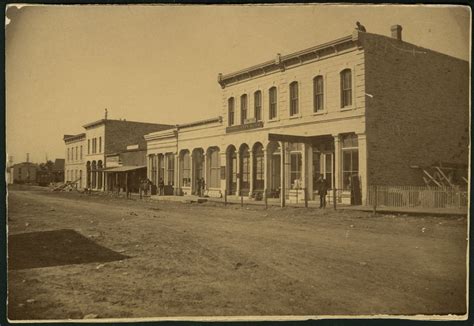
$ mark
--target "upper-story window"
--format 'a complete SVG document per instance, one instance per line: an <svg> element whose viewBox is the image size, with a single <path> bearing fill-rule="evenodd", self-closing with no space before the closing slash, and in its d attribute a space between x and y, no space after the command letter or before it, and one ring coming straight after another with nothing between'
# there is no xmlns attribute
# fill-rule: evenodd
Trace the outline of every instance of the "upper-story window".
<svg viewBox="0 0 474 326"><path fill-rule="evenodd" d="M247 96L245 93L243 96L242 94L240 101L241 99L241 124L244 124L246 119L247 119Z"/></svg>
<svg viewBox="0 0 474 326"><path fill-rule="evenodd" d="M299 113L298 102L298 82L295 81L290 84L290 117Z"/></svg>
<svg viewBox="0 0 474 326"><path fill-rule="evenodd" d="M83 158L83 147L81 144L80 149L80 160L84 159Z"/></svg>
<svg viewBox="0 0 474 326"><path fill-rule="evenodd" d="M235 118L235 101L233 97L232 97L228 99L228 126L233 126L235 122L234 120Z"/></svg>
<svg viewBox="0 0 474 326"><path fill-rule="evenodd" d="M254 94L254 111L256 120L258 121L262 120L262 95L261 91L256 91Z"/></svg>
<svg viewBox="0 0 474 326"><path fill-rule="evenodd" d="M99 153L103 152L102 151L102 139L103 138L99 137Z"/></svg>
<svg viewBox="0 0 474 326"><path fill-rule="evenodd" d="M90 139L88 139L87 146L87 153L90 154Z"/></svg>
<svg viewBox="0 0 474 326"><path fill-rule="evenodd" d="M351 70L349 69L345 69L340 73L341 83L341 108L347 107L352 105L352 77Z"/></svg>
<svg viewBox="0 0 474 326"><path fill-rule="evenodd" d="M275 87L271 87L269 90L269 119L272 120L276 118L277 116L277 88Z"/></svg>
<svg viewBox="0 0 474 326"><path fill-rule="evenodd" d="M314 112L318 112L324 109L324 85L323 76L316 76L313 80L313 102L314 107L313 108Z"/></svg>
<svg viewBox="0 0 474 326"><path fill-rule="evenodd" d="M68 147L67 152L67 160L70 161L70 150Z"/></svg>
<svg viewBox="0 0 474 326"><path fill-rule="evenodd" d="M75 158L77 161L79 157L78 152L78 146L76 146L75 149Z"/></svg>

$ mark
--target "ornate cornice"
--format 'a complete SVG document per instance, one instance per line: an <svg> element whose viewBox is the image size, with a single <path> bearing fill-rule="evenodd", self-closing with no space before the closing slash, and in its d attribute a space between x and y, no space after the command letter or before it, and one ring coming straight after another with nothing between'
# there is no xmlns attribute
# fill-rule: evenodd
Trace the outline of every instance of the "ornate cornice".
<svg viewBox="0 0 474 326"><path fill-rule="evenodd" d="M225 75L220 73L218 76L218 82L222 88L224 88L229 85L245 81L251 79L282 71L310 62L315 61L339 54L344 51L353 50L359 48L359 40L358 33L356 30L353 34L297 52L286 55L277 54L275 59L231 73Z"/></svg>

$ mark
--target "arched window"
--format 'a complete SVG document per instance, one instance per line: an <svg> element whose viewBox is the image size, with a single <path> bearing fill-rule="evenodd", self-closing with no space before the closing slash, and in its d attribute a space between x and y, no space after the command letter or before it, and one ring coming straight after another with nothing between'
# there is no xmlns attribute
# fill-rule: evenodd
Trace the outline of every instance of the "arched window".
<svg viewBox="0 0 474 326"><path fill-rule="evenodd" d="M262 94L260 90L254 93L254 109L255 119L258 121L262 120Z"/></svg>
<svg viewBox="0 0 474 326"><path fill-rule="evenodd" d="M346 69L342 71L341 71L340 75L341 83L341 108L347 107L352 105L352 82L351 71L350 69Z"/></svg>
<svg viewBox="0 0 474 326"><path fill-rule="evenodd" d="M316 76L313 80L313 109L315 113L324 109L324 84L323 77L321 76Z"/></svg>
<svg viewBox="0 0 474 326"><path fill-rule="evenodd" d="M269 119L271 120L276 119L277 115L277 88L275 87L271 87L269 90Z"/></svg>
<svg viewBox="0 0 474 326"><path fill-rule="evenodd" d="M235 119L235 115L234 98L232 97L228 99L228 126L233 126L235 122L234 119Z"/></svg>
<svg viewBox="0 0 474 326"><path fill-rule="evenodd" d="M241 99L241 124L244 124L246 119L247 119L247 96L245 93L243 96L242 94L240 101Z"/></svg>
<svg viewBox="0 0 474 326"><path fill-rule="evenodd" d="M290 84L290 117L299 113L298 100L298 82L295 81Z"/></svg>

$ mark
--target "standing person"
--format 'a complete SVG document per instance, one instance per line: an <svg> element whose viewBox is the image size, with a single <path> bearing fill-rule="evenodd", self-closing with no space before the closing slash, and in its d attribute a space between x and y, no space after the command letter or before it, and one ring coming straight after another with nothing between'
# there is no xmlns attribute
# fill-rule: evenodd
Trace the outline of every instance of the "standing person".
<svg viewBox="0 0 474 326"><path fill-rule="evenodd" d="M326 198L328 187L326 180L321 175L318 181L318 193L320 197L320 207L318 208L325 208L326 206Z"/></svg>
<svg viewBox="0 0 474 326"><path fill-rule="evenodd" d="M159 185L159 195L162 196L164 195L164 181L162 177L160 177L158 187Z"/></svg>
<svg viewBox="0 0 474 326"><path fill-rule="evenodd" d="M141 200L143 198L144 186L144 180L142 179L140 179L139 184L139 196Z"/></svg>
<svg viewBox="0 0 474 326"><path fill-rule="evenodd" d="M201 191L202 185L201 178L197 178L197 194L200 198L201 196Z"/></svg>
<svg viewBox="0 0 474 326"><path fill-rule="evenodd" d="M205 189L206 183L205 185L205 180L203 177L201 181L202 189L201 194L203 197L205 193Z"/></svg>

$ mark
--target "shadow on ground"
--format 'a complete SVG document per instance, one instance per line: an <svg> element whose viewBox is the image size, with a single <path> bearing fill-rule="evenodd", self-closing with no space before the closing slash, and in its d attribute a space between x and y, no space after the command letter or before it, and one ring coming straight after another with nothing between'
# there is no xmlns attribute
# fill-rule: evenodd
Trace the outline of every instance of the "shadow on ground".
<svg viewBox="0 0 474 326"><path fill-rule="evenodd" d="M99 245L93 241L73 230L67 229L60 230L25 233L9 235L8 240L8 269L13 270L65 265L98 262L107 262L125 259L129 257Z"/></svg>

